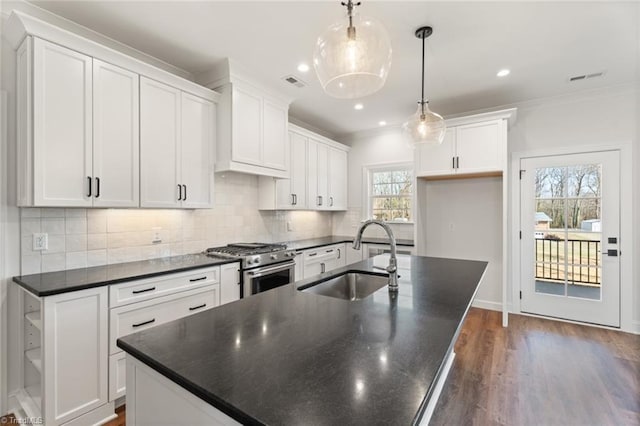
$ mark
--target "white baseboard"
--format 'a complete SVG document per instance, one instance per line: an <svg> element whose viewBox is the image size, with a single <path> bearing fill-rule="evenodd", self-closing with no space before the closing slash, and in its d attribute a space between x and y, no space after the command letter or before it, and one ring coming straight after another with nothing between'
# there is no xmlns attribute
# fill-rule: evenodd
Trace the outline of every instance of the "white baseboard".
<svg viewBox="0 0 640 426"><path fill-rule="evenodd" d="M490 310L497 311L502 311L502 304L501 302L497 302L484 300L475 299L472 304L473 307Z"/></svg>
<svg viewBox="0 0 640 426"><path fill-rule="evenodd" d="M630 330L624 330L634 334L640 334L640 321L632 321Z"/></svg>

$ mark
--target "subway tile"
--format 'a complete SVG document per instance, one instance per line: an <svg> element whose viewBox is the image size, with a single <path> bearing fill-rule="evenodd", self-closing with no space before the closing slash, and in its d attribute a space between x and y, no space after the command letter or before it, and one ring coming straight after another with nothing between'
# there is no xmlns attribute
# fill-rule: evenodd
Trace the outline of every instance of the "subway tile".
<svg viewBox="0 0 640 426"><path fill-rule="evenodd" d="M65 253L57 253L53 254L43 254L42 259L41 272L45 273L46 272L58 271L66 269L66 258Z"/></svg>
<svg viewBox="0 0 640 426"><path fill-rule="evenodd" d="M87 234L87 250L92 250L107 249L107 233L102 233L98 234Z"/></svg>
<svg viewBox="0 0 640 426"><path fill-rule="evenodd" d="M107 251L103 249L104 250L91 250L87 251L87 266L90 267L97 266L101 266L107 264Z"/></svg>
<svg viewBox="0 0 640 426"><path fill-rule="evenodd" d="M41 212L40 208L20 208L20 216L23 218L40 218L41 216Z"/></svg>
<svg viewBox="0 0 640 426"><path fill-rule="evenodd" d="M65 235L50 234L48 237L48 249L42 251L42 254L64 253L66 249L66 240Z"/></svg>
<svg viewBox="0 0 640 426"><path fill-rule="evenodd" d="M87 215L87 210L82 208L68 208L66 209L65 210L65 217L67 218L74 217L86 217Z"/></svg>
<svg viewBox="0 0 640 426"><path fill-rule="evenodd" d="M65 210L62 208L42 208L41 211L41 217L45 218L64 218L65 216Z"/></svg>
<svg viewBox="0 0 640 426"><path fill-rule="evenodd" d="M42 257L39 253L32 255L23 255L21 259L21 275L37 274L41 272L41 261Z"/></svg>
<svg viewBox="0 0 640 426"><path fill-rule="evenodd" d="M90 211L87 217L87 233L92 234L98 234L107 232L107 217L106 213L102 214L92 214Z"/></svg>
<svg viewBox="0 0 640 426"><path fill-rule="evenodd" d="M71 252L87 251L87 244L88 240L87 238L87 234L75 234L73 235L67 235L65 243L66 247L66 251Z"/></svg>
<svg viewBox="0 0 640 426"><path fill-rule="evenodd" d="M87 268L87 251L81 251L79 252L66 252L66 269L70 269Z"/></svg>
<svg viewBox="0 0 640 426"><path fill-rule="evenodd" d="M30 236L34 233L41 232L41 218L21 218L21 236Z"/></svg>
<svg viewBox="0 0 640 426"><path fill-rule="evenodd" d="M87 221L86 217L71 217L66 219L66 234L87 234Z"/></svg>
<svg viewBox="0 0 640 426"><path fill-rule="evenodd" d="M42 217L42 231L51 235L65 235L65 218L58 218Z"/></svg>

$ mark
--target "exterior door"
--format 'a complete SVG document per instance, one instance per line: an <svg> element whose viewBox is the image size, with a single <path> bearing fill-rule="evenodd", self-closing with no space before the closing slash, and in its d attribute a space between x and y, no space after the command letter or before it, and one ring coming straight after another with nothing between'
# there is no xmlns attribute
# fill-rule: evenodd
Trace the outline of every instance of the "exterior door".
<svg viewBox="0 0 640 426"><path fill-rule="evenodd" d="M523 159L521 163L522 176L521 183L521 311L572 320L618 327L620 323L620 264L619 260L620 222L620 160L618 151L599 152Z"/></svg>

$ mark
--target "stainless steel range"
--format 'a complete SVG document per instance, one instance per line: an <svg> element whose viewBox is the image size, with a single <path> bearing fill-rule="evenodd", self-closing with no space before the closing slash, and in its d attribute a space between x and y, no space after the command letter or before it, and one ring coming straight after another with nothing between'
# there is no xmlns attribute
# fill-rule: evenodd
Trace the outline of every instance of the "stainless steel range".
<svg viewBox="0 0 640 426"><path fill-rule="evenodd" d="M287 250L287 246L283 244L253 243L238 243L220 247L210 248L205 251L207 255L237 259L241 261L242 292L241 296L245 297L272 289L295 281L295 250Z"/></svg>

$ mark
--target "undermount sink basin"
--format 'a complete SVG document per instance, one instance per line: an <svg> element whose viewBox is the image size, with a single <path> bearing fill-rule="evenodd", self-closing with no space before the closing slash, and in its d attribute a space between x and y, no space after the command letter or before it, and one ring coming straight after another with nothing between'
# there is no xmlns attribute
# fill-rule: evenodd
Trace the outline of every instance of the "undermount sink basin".
<svg viewBox="0 0 640 426"><path fill-rule="evenodd" d="M356 301L367 297L388 284L388 276L354 272L349 272L329 279L300 290L306 292L346 300Z"/></svg>

